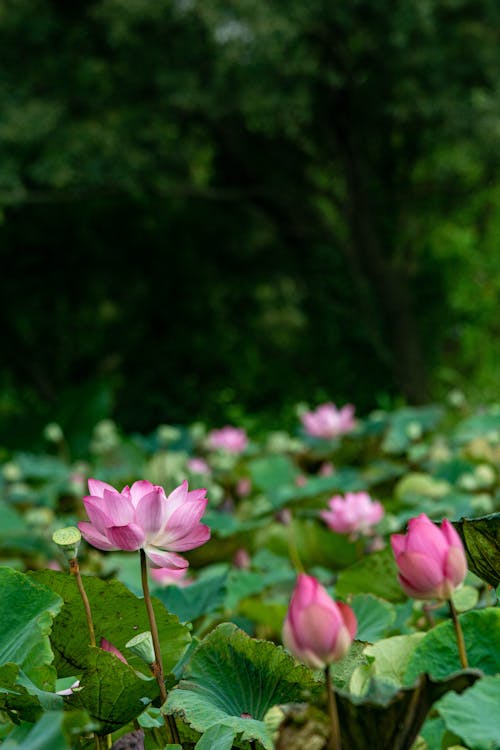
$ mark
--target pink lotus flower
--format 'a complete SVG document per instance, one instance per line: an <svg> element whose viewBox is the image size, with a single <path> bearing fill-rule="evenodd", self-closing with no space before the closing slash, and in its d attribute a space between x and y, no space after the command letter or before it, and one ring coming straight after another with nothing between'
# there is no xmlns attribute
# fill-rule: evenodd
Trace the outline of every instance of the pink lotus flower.
<svg viewBox="0 0 500 750"><path fill-rule="evenodd" d="M319 514L332 531L342 534L348 534L354 537L372 534L372 527L380 521L384 514L384 509L380 502L372 500L370 496L364 492L346 493L345 498L341 496L334 496L328 502L330 509Z"/></svg>
<svg viewBox="0 0 500 750"><path fill-rule="evenodd" d="M325 439L332 439L344 434L351 432L355 426L354 415L355 407L350 404L346 405L338 410L333 403L329 402L318 406L315 410L307 412L301 415L301 419L305 432L309 435L313 437Z"/></svg>
<svg viewBox="0 0 500 750"><path fill-rule="evenodd" d="M327 461L322 463L318 471L318 475L323 477L332 476L335 470L335 468L332 462Z"/></svg>
<svg viewBox="0 0 500 750"><path fill-rule="evenodd" d="M283 643L298 659L313 669L319 669L334 661L340 660L348 651L356 634L357 622L353 611L348 605L335 602L314 577L299 573L297 582L283 626Z"/></svg>
<svg viewBox="0 0 500 750"><path fill-rule="evenodd" d="M162 568L152 568L150 572L152 579L161 586L165 586L174 585L180 587L187 587L192 581L192 579L186 579L187 568L177 568L177 569L161 567Z"/></svg>
<svg viewBox="0 0 500 750"><path fill-rule="evenodd" d="M142 548L153 565L157 567L186 568L189 562L176 553L192 549L205 543L210 538L210 529L200 522L208 501L205 488L189 492L186 480L167 497L162 487L156 486L145 480L136 482L130 487L126 487L120 492L107 483L89 478L89 495L83 500L91 523L81 522L77 525L86 541L101 550L122 550L133 551Z"/></svg>
<svg viewBox="0 0 500 750"><path fill-rule="evenodd" d="M228 425L222 428L213 430L208 434L209 446L213 449L221 449L230 453L241 454L246 448L248 443L248 438L245 430Z"/></svg>
<svg viewBox="0 0 500 750"><path fill-rule="evenodd" d="M409 521L407 534L395 534L391 536L391 544L399 571L399 581L407 596L418 599L450 599L453 592L464 580L467 570L466 558L461 539L449 521L444 519L439 529L424 513Z"/></svg>
<svg viewBox="0 0 500 750"><path fill-rule="evenodd" d="M188 459L187 463L187 467L190 472L194 474L206 475L210 475L211 471L210 467L206 461L202 458L198 457L193 457Z"/></svg>

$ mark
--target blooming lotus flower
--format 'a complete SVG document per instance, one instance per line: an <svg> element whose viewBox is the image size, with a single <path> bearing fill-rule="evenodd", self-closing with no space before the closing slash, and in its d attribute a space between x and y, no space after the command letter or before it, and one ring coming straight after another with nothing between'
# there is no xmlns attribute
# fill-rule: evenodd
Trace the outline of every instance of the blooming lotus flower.
<svg viewBox="0 0 500 750"><path fill-rule="evenodd" d="M384 509L380 502L372 500L366 492L346 493L345 498L341 496L334 496L328 502L330 510L326 511L321 511L319 515L332 530L341 534L348 534L354 537L361 535L369 535L372 531L372 527L380 521L384 514Z"/></svg>
<svg viewBox="0 0 500 750"><path fill-rule="evenodd" d="M306 412L301 415L301 419L305 432L309 435L313 437L325 439L332 439L344 434L351 432L355 427L354 414L355 409L353 405L348 404L338 410L333 403L329 402L316 407L316 410Z"/></svg>
<svg viewBox="0 0 500 750"><path fill-rule="evenodd" d="M314 577L304 574L299 574L283 627L283 643L298 659L313 669L319 669L334 661L340 660L348 651L355 636L357 623L354 613L348 605L334 601Z"/></svg>
<svg viewBox="0 0 500 750"><path fill-rule="evenodd" d="M221 449L230 453L241 454L246 448L248 443L248 438L245 430L228 425L222 428L213 430L208 435L209 446L213 449Z"/></svg>
<svg viewBox="0 0 500 750"><path fill-rule="evenodd" d="M142 548L155 567L188 568L188 562L176 553L192 549L205 543L210 538L210 528L199 522L208 501L205 488L188 492L187 480L172 491L167 497L162 487L156 486L145 480L136 482L130 487L126 487L120 492L107 483L89 478L89 495L83 500L91 523L81 522L77 525L86 541L101 550L121 550L134 551Z"/></svg>
<svg viewBox="0 0 500 750"><path fill-rule="evenodd" d="M399 581L404 591L411 597L418 599L450 599L453 592L464 580L467 570L466 558L461 539L450 522L444 519L439 529L424 513L408 521L408 534L395 534L391 536L391 544L399 571Z"/></svg>

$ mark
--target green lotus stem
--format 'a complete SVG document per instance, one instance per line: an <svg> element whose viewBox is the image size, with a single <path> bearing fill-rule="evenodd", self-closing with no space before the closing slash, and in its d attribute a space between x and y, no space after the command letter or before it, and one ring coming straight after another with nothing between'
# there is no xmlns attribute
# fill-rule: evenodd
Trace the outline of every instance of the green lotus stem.
<svg viewBox="0 0 500 750"><path fill-rule="evenodd" d="M325 668L325 675L327 691L328 709L331 731L328 746L328 750L341 750L341 741L340 726L335 693L332 684L330 667L329 663Z"/></svg>
<svg viewBox="0 0 500 750"><path fill-rule="evenodd" d="M167 693L165 685L163 668L159 636L156 620L149 590L146 556L144 551L141 547L140 551L141 569L141 580L145 603L148 616L153 644L155 659L151 667L159 687L162 706L167 699ZM166 716L166 720L171 736L172 743L180 744L179 736L174 717L170 716Z"/></svg>
<svg viewBox="0 0 500 750"><path fill-rule="evenodd" d="M95 634L90 605L83 583L80 572L78 560L75 556L69 562L70 573L75 576L76 581L82 601L84 605L89 633L90 645L94 647L96 646Z"/></svg>
<svg viewBox="0 0 500 750"><path fill-rule="evenodd" d="M451 598L448 601L450 613L453 623L455 631L459 654L461 665L463 669L467 669L469 665L467 657L465 643L462 629L459 620L457 612Z"/></svg>
<svg viewBox="0 0 500 750"><path fill-rule="evenodd" d="M293 516L290 520L288 527L288 545L289 555L294 568L298 573L305 572L304 567L301 561L298 549L295 532Z"/></svg>

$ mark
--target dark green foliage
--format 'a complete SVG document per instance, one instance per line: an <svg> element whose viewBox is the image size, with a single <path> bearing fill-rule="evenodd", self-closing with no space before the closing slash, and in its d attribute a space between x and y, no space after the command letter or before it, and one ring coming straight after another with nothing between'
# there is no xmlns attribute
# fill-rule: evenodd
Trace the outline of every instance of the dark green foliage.
<svg viewBox="0 0 500 750"><path fill-rule="evenodd" d="M34 435L49 417L77 435L113 410L127 429L147 429L159 421L236 420L244 410L277 416L294 400L331 397L367 408L396 393L418 402L436 387L475 378L479 394L492 385L498 354L496 327L498 220L498 102L500 9L488 0L440 2L362 0L345 5L314 0L190 3L171 0L101 0L68 4L53 0L1 0L0 11L1 80L0 107L0 200L4 213L0 230L2 342L6 353L0 371L2 439L13 442L27 414Z"/></svg>

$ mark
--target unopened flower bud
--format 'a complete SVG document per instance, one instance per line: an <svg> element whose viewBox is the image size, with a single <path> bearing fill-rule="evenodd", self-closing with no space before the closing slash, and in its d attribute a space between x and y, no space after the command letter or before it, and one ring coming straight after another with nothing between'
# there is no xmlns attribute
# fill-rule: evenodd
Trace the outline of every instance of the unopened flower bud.
<svg viewBox="0 0 500 750"><path fill-rule="evenodd" d="M293 655L312 669L324 668L328 664L341 659L347 653L356 634L357 624L355 614L348 605L334 601L315 578L301 573L298 578L283 627L283 642Z"/></svg>
<svg viewBox="0 0 500 750"><path fill-rule="evenodd" d="M54 532L52 538L54 542L65 554L69 560L73 559L77 557L78 549L81 539L81 534L78 528L74 527L68 527L59 529Z"/></svg>
<svg viewBox="0 0 500 750"><path fill-rule="evenodd" d="M462 541L452 525L446 518L439 529L424 513L409 521L407 534L395 534L391 536L391 543L399 573L400 584L407 595L417 599L450 599L454 591L464 580L467 570L467 565Z"/></svg>
<svg viewBox="0 0 500 750"><path fill-rule="evenodd" d="M150 631L146 631L137 635L126 643L126 647L130 650L137 656L143 660L146 664L150 665L155 662L155 656L152 636Z"/></svg>

